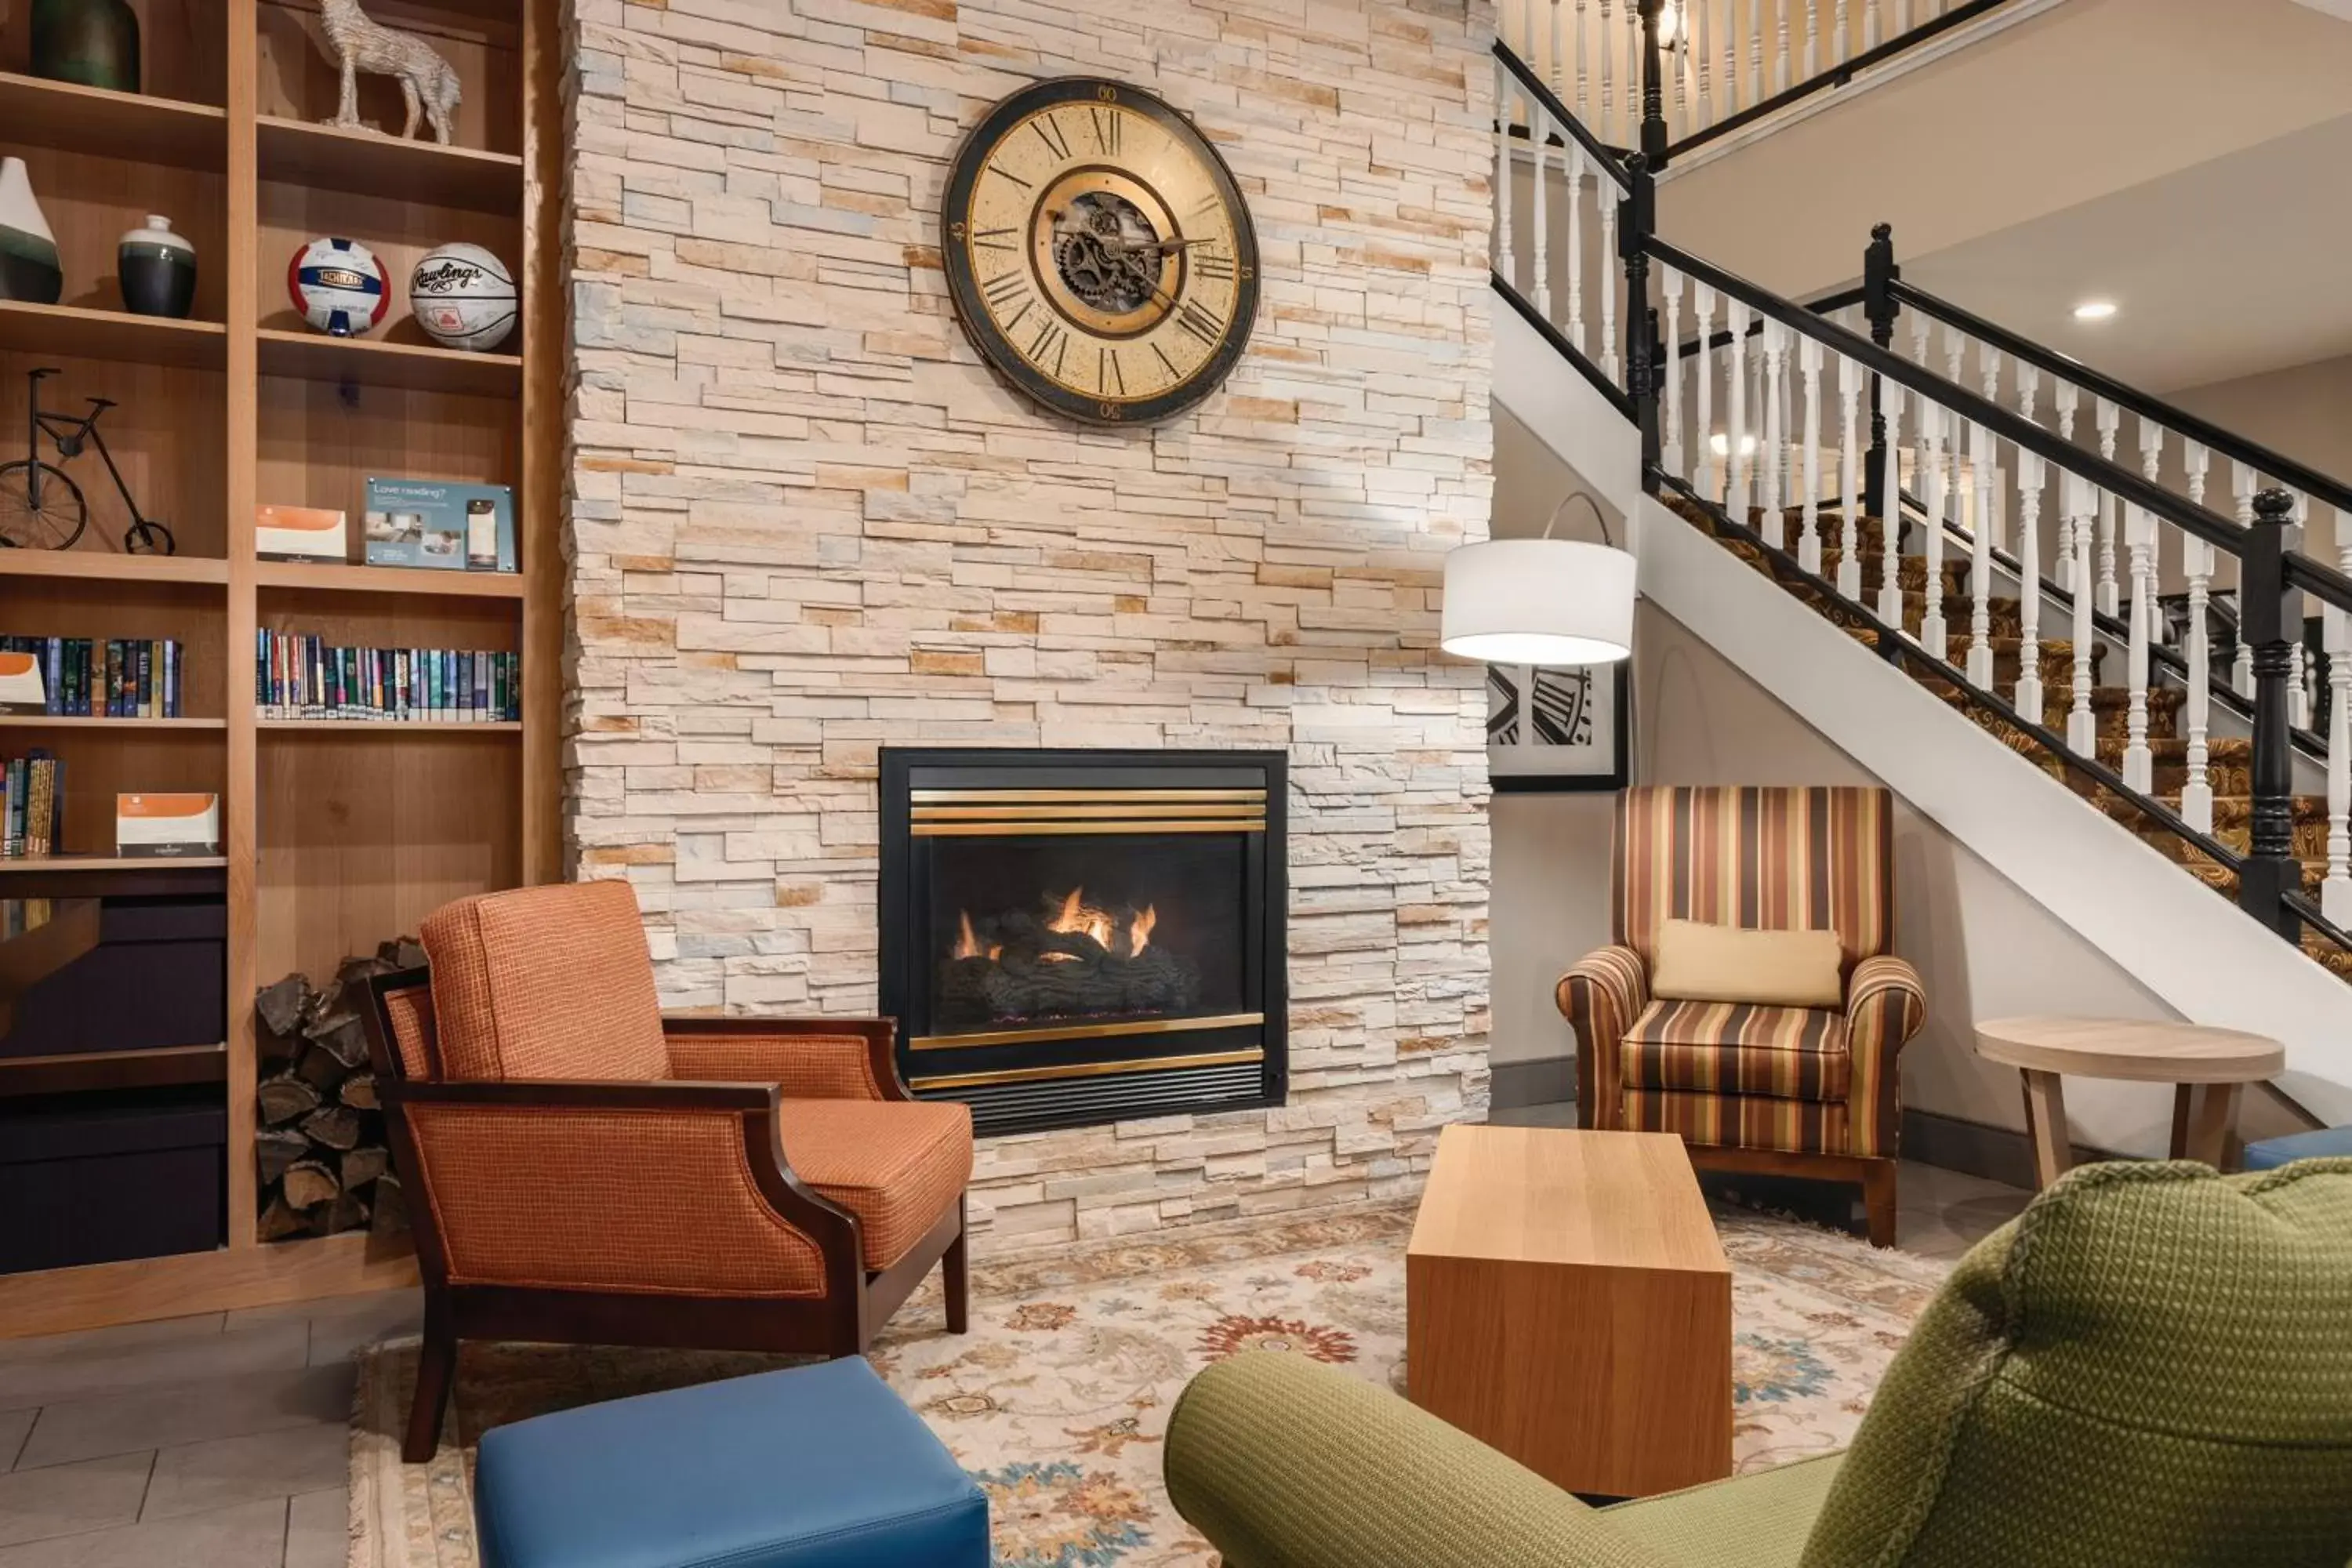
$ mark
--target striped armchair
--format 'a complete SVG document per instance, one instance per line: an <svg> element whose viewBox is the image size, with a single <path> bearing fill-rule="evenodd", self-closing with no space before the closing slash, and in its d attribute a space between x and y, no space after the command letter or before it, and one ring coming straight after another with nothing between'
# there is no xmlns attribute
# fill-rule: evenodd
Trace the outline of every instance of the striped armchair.
<svg viewBox="0 0 2352 1568"><path fill-rule="evenodd" d="M461 1338L856 1354L935 1264L942 1266L949 1331L966 1330L965 1191L974 1153L967 1107L912 1100L896 1070L889 1020L662 1017L635 898L626 882L605 881L522 889L460 900L430 915L420 929L430 966L371 981L371 1048L399 1174L405 1184L425 1289L424 1339L404 1456L413 1463L432 1458Z"/></svg>
<svg viewBox="0 0 2352 1568"><path fill-rule="evenodd" d="M1555 1001L1577 1035L1580 1107L1587 1126L1680 1132L1699 1168L1784 1174L1860 1184L1874 1245L1894 1245L1898 1135L1897 1052L1925 1022L1925 995L1913 967L1889 952L1893 937L1892 803L1886 790L1855 788L1638 787L1620 795L1613 856L1612 944L1585 957L1559 981ZM1839 1010L1651 998L1648 984L1660 924L1670 917L1749 929L1835 931L1842 951L1845 1005Z"/></svg>

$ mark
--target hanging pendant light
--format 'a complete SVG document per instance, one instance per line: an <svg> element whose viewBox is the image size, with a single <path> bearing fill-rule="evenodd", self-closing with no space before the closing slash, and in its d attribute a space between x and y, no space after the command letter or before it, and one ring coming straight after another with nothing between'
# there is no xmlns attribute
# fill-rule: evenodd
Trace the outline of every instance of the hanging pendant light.
<svg viewBox="0 0 2352 1568"><path fill-rule="evenodd" d="M1635 598L1635 558L1610 542L1605 517L1589 493L1576 490L1559 503L1540 538L1490 541L1454 548L1445 558L1440 640L1444 652L1487 663L1562 668L1613 663L1630 656ZM1550 537L1560 512L1580 500L1591 508L1603 539L1599 544Z"/></svg>

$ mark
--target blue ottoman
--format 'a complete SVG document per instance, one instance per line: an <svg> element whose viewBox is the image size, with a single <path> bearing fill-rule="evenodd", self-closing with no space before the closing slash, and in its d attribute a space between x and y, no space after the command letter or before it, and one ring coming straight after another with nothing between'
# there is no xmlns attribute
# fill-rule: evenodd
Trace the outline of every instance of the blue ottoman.
<svg viewBox="0 0 2352 1568"><path fill-rule="evenodd" d="M2250 1171L2273 1169L2297 1160L2336 1156L2352 1156L2352 1125L2268 1139L2245 1145L2244 1168Z"/></svg>
<svg viewBox="0 0 2352 1568"><path fill-rule="evenodd" d="M527 1420L488 1431L480 1441L475 1487L480 1562L489 1568L990 1568L987 1500L928 1428L856 1356L830 1363L625 1399Z"/></svg>

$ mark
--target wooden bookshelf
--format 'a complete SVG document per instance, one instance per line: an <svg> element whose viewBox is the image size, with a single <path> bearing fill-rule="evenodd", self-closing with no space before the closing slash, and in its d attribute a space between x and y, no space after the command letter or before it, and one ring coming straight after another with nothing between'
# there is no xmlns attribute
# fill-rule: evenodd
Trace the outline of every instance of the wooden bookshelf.
<svg viewBox="0 0 2352 1568"><path fill-rule="evenodd" d="M89 500L89 527L71 552L0 549L0 635L178 638L184 648L184 718L145 721L0 715L0 749L46 746L67 763L67 852L0 862L9 891L223 889L227 909L226 1041L178 1053L17 1066L19 1084L220 1086L229 1118L226 1245L213 1252L0 1278L0 1337L383 1288L414 1277L412 1263L364 1234L260 1244L253 1152L257 988L295 968L322 979L340 957L407 932L447 899L559 877L562 567L558 539L567 309L560 269L561 58L555 0L379 0L370 15L427 37L466 83L455 147L322 126L337 94L315 0L138 0L149 76L144 94L106 92L24 76L31 0L0 0L0 140L24 156L68 275L58 306L0 302L0 433L22 430L25 371L55 363L43 405L79 412L90 395L117 399L103 426L134 494L178 535L175 556L123 554L124 513L93 454L66 464ZM494 722L263 720L254 710L256 631L267 627L364 645L463 647L522 653L522 720ZM344 509L356 551L367 476L428 478L514 487L520 575L262 561L254 552L254 508L264 501ZM432 344L410 320L405 279L420 256L453 239L486 245L512 266L525 300L517 332L499 352L471 355ZM383 325L363 340L334 340L309 331L286 298L287 258L309 237L332 233L364 242L383 262L393 295ZM168 322L123 313L113 277L113 240L150 212L165 213L198 249L200 283L192 320ZM226 854L126 860L111 854L110 793L124 789L218 791ZM402 110L395 83L362 78L362 116L397 132Z"/></svg>

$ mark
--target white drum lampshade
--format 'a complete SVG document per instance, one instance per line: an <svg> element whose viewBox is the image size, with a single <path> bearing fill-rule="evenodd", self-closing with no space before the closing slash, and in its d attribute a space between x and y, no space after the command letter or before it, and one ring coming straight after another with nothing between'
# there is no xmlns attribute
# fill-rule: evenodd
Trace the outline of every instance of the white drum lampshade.
<svg viewBox="0 0 2352 1568"><path fill-rule="evenodd" d="M1607 544L1543 538L1493 541L1457 547L1445 556L1440 645L1448 653L1489 663L1561 668L1611 663L1630 656L1636 596L1634 556Z"/></svg>

